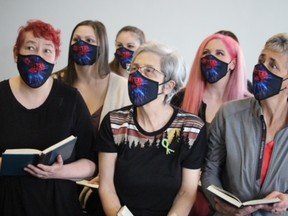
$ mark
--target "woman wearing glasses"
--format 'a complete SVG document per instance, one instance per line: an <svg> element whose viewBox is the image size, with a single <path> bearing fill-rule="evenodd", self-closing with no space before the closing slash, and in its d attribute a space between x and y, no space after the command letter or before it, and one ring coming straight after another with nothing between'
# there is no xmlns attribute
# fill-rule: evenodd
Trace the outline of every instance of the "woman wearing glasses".
<svg viewBox="0 0 288 216"><path fill-rule="evenodd" d="M100 185L99 190L101 200L106 214L115 216L121 206L126 205L134 215L147 215L151 216L170 215L188 215L195 199L200 171L206 150L206 134L203 121L197 116L173 107L169 104L171 98L183 85L186 75L185 67L181 59L175 52L160 44L150 42L140 46L133 58L128 79L128 87L130 99L133 105L108 113L104 119L100 128L98 140Z"/></svg>

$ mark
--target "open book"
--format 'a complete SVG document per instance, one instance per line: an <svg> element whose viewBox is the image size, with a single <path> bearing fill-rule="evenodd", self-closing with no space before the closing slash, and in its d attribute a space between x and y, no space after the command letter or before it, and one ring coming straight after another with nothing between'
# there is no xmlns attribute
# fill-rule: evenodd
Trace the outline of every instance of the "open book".
<svg viewBox="0 0 288 216"><path fill-rule="evenodd" d="M267 199L268 198L261 199L257 199L244 202L241 202L239 198L225 190L218 187L214 185L211 185L206 189L213 193L217 196L231 204L239 208L243 206L255 205L262 204L270 204L280 202L280 200L279 198L275 198Z"/></svg>
<svg viewBox="0 0 288 216"><path fill-rule="evenodd" d="M0 175L4 176L11 175L28 175L28 173L24 171L24 167L25 167L29 164L35 165L40 163L42 164L49 165L53 164L56 160L58 155L62 156L64 162L71 157L77 139L78 138L72 135L65 139L49 147L42 151L35 149L7 149L2 155L2 163L0 173Z"/></svg>
<svg viewBox="0 0 288 216"><path fill-rule="evenodd" d="M90 187L91 188L97 188L95 189L99 188L99 184L97 183L90 183L90 181L86 180L80 180L82 181L77 181L76 184Z"/></svg>
<svg viewBox="0 0 288 216"><path fill-rule="evenodd" d="M117 211L117 216L133 216L133 215L126 205L122 206L118 212Z"/></svg>

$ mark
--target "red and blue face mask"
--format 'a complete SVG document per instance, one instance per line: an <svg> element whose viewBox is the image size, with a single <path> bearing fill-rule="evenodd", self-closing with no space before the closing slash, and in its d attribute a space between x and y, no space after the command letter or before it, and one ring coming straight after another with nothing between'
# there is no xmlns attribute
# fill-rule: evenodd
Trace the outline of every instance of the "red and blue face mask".
<svg viewBox="0 0 288 216"><path fill-rule="evenodd" d="M267 69L264 64L258 64L254 66L253 75L253 82L252 87L253 93L256 99L259 100L263 100L278 94L282 89L281 90L282 82L288 79L284 79L274 74Z"/></svg>
<svg viewBox="0 0 288 216"><path fill-rule="evenodd" d="M131 102L134 106L139 107L144 105L154 100L162 93L158 93L158 90L159 86L164 84L170 81L170 80L164 82L160 84L156 81L150 79L142 75L141 72L137 71L136 72L129 74L128 81L128 89L129 97Z"/></svg>
<svg viewBox="0 0 288 216"><path fill-rule="evenodd" d="M129 67L132 61L132 59L134 52L125 48L126 47L121 47L117 49L116 50L115 54L114 54L116 58L119 62L120 64L123 69L129 69Z"/></svg>
<svg viewBox="0 0 288 216"><path fill-rule="evenodd" d="M74 62L79 65L91 65L95 63L97 59L98 55L98 46L92 45L82 40L78 40L77 42L72 45L71 46L70 51L71 49L70 54Z"/></svg>
<svg viewBox="0 0 288 216"><path fill-rule="evenodd" d="M201 65L201 71L205 79L208 83L214 83L218 81L226 75L228 70L228 64L218 59L212 55L207 55L202 58L200 63Z"/></svg>
<svg viewBox="0 0 288 216"><path fill-rule="evenodd" d="M54 64L52 64L46 61L41 57L37 55L24 55L18 54L17 65L18 70L21 77L26 84L32 88L37 88L43 85L50 76L53 70Z"/></svg>

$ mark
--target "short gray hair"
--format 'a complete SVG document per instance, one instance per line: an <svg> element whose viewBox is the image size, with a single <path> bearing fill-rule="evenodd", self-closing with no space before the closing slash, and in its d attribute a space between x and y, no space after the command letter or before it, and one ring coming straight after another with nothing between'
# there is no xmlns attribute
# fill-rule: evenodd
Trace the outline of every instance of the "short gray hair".
<svg viewBox="0 0 288 216"><path fill-rule="evenodd" d="M275 35L268 39L266 43L264 48L267 49L277 52L283 53L284 54L288 56L288 33L284 32L285 33L280 33Z"/></svg>
<svg viewBox="0 0 288 216"><path fill-rule="evenodd" d="M165 74L165 79L164 81L174 80L176 84L175 88L174 88L170 94L166 96L165 101L165 103L169 103L173 96L175 94L185 85L187 77L187 73L186 66L182 57L175 51L169 48L163 44L153 41L149 41L141 45L134 54L133 56L132 63L133 64L136 57L141 53L146 52L150 52L160 56L161 58L160 63L161 67L161 71Z"/></svg>

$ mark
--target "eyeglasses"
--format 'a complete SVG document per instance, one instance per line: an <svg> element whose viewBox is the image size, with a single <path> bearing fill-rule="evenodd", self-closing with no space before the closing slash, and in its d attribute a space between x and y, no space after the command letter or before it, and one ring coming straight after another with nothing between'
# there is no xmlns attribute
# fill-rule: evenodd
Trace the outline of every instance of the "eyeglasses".
<svg viewBox="0 0 288 216"><path fill-rule="evenodd" d="M165 76L165 74L163 72L156 69L150 66L142 66L142 67L135 65L131 65L129 69L129 73L133 73L137 71L138 71L144 75L148 77L155 76L156 74L156 72L161 74Z"/></svg>

